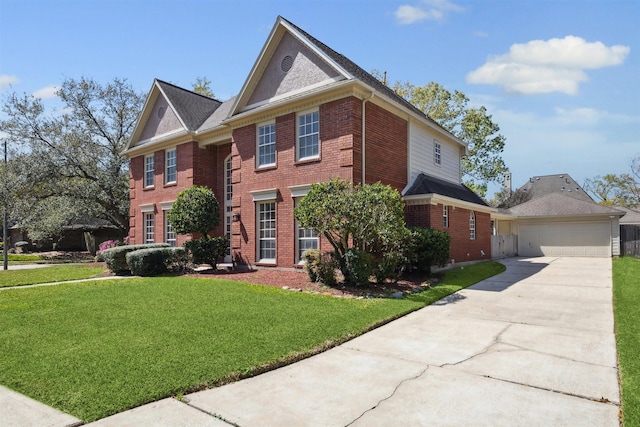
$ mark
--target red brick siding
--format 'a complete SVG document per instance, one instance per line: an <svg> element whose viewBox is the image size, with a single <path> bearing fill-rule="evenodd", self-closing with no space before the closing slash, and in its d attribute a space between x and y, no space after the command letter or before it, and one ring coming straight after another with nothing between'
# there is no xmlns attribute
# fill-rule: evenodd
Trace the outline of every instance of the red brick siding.
<svg viewBox="0 0 640 427"><path fill-rule="evenodd" d="M482 212L475 211L476 229L476 239L471 241L469 224L470 210L458 207L449 206L449 227L445 229L443 225L443 204L436 205L409 205L405 207L405 217L408 226L428 227L448 232L451 237L450 258L456 262L462 262L486 259L491 259L491 245L490 214Z"/></svg>

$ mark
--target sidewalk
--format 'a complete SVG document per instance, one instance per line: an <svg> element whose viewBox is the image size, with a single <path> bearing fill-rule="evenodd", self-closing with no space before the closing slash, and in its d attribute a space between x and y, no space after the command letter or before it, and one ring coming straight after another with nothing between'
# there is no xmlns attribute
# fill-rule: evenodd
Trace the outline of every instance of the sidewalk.
<svg viewBox="0 0 640 427"><path fill-rule="evenodd" d="M619 400L615 338L613 333L611 259L549 258L505 259L507 271L321 354L259 376L221 387L187 395L183 400L165 399L91 423L93 427L150 425L159 426L305 426L476 425L499 426L525 425L546 426L581 425L618 426Z"/></svg>

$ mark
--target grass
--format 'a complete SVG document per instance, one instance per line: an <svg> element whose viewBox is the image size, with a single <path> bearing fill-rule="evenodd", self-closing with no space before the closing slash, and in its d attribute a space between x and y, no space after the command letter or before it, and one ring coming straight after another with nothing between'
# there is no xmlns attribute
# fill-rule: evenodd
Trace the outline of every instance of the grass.
<svg viewBox="0 0 640 427"><path fill-rule="evenodd" d="M616 338L618 355L621 386L622 414L623 424L627 427L640 426L640 259L625 257L613 260L613 296Z"/></svg>
<svg viewBox="0 0 640 427"><path fill-rule="evenodd" d="M0 287L15 286L20 286L61 281L85 279L94 277L106 271L104 267L76 264L67 264L63 265L58 265L47 267L20 270L0 270Z"/></svg>
<svg viewBox="0 0 640 427"><path fill-rule="evenodd" d="M179 395L255 374L327 348L359 334L375 326L414 310L504 269L501 264L490 262L446 272L439 286L404 299L345 299L285 291L278 288L222 280L183 277L134 278L99 282L66 284L49 287L4 290L0 294L0 383L86 421L92 421L160 398Z"/></svg>
<svg viewBox="0 0 640 427"><path fill-rule="evenodd" d="M27 254L8 254L7 259L10 262L29 262L42 261L43 257L39 255ZM0 247L0 261L4 261L4 254L2 253Z"/></svg>

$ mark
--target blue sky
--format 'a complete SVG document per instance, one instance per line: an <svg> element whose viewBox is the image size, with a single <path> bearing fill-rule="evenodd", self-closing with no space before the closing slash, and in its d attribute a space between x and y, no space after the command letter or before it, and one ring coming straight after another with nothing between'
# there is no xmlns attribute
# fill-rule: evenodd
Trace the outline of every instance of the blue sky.
<svg viewBox="0 0 640 427"><path fill-rule="evenodd" d="M434 80L450 90L461 90L469 96L473 105L485 105L508 141L503 156L513 175L514 186L520 186L533 176L569 172L579 183L598 174L629 172L629 161L640 153L640 2L629 0L496 0L397 0L253 1L33 0L0 0L0 96L13 91L38 95L48 105L55 106L54 89L65 78L91 77L103 83L120 76L145 93L156 77L189 89L198 76L208 77L217 98L224 100L238 93L279 14L368 70L386 71L390 81L400 80L422 85Z"/></svg>

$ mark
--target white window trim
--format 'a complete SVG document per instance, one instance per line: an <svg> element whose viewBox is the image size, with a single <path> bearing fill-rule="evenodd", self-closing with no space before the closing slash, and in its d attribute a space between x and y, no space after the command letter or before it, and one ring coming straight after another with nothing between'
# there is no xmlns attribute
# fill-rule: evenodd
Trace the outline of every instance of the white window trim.
<svg viewBox="0 0 640 427"><path fill-rule="evenodd" d="M294 214L294 224L295 252L296 262L300 265L306 264L300 255L300 241L299 232L300 228L299 223ZM294 200L294 210L297 205L298 201L308 193L310 186L304 186L308 188L305 191L301 187L299 192L294 193L294 190L292 190L292 197ZM320 237L316 231L316 249L320 251ZM305 194L300 194L303 190ZM299 194L295 197L294 194Z"/></svg>
<svg viewBox="0 0 640 427"><path fill-rule="evenodd" d="M250 191L254 202L258 202L269 201L271 200L276 201L278 192L278 188L270 188L272 189L267 189Z"/></svg>
<svg viewBox="0 0 640 427"><path fill-rule="evenodd" d="M164 181L165 184L173 184L177 182L177 149L178 148L174 147L173 148L169 148L165 150ZM168 160L169 160L168 153L173 151L174 153L175 151L175 179L170 181L168 178L168 171L169 167Z"/></svg>
<svg viewBox="0 0 640 427"><path fill-rule="evenodd" d="M169 223L167 217L167 213L171 210L173 202L161 202L160 205L162 209L163 215L163 235L164 239L162 240L166 243L169 243L168 232ZM177 233L174 231L172 231L174 238L171 240L175 243L171 246L177 246Z"/></svg>
<svg viewBox="0 0 640 427"><path fill-rule="evenodd" d="M155 213L152 211L145 211L143 214L143 232L144 236L143 243L147 244L148 243L155 243L155 227L156 229L155 222L156 224ZM152 227L151 234L152 238L150 239L147 237L150 235L147 220L148 217L150 217L152 221Z"/></svg>
<svg viewBox="0 0 640 427"><path fill-rule="evenodd" d="M278 231L277 222L277 203L275 198L267 199L256 201L255 205L255 209L256 233L256 258L258 263L269 264L277 264L277 235ZM260 245L262 240L260 236L261 229L260 222L260 205L269 203L274 203L275 223L275 237L273 238L275 249L274 247L275 258L261 258L261 253Z"/></svg>
<svg viewBox="0 0 640 427"><path fill-rule="evenodd" d="M150 188L154 187L155 183L155 154L150 154L152 155L148 155L144 156L144 169L143 184L144 188ZM152 172L150 183L148 183L147 178L147 172L149 172L147 169L148 163L148 159L153 159L153 160L152 164L153 168L150 172Z"/></svg>
<svg viewBox="0 0 640 427"><path fill-rule="evenodd" d="M449 206L447 205L443 205L443 228L449 228Z"/></svg>
<svg viewBox="0 0 640 427"><path fill-rule="evenodd" d="M302 161L318 159L320 158L321 149L320 130L320 119L319 108L317 108L299 112L296 115L295 127L296 131L295 152L296 161ZM300 129L299 120L300 116L309 115L307 114L318 113L318 154L312 156L300 157Z"/></svg>
<svg viewBox="0 0 640 427"><path fill-rule="evenodd" d="M276 166L277 162L277 138L276 125L275 121L271 121L267 122L261 123L256 126L256 168L266 168ZM274 125L274 131L275 139L273 143L274 147L274 161L271 163L260 164L260 129L269 125Z"/></svg>
<svg viewBox="0 0 640 427"><path fill-rule="evenodd" d="M476 240L476 218L475 213L474 211L470 211L469 220L470 240Z"/></svg>
<svg viewBox="0 0 640 427"><path fill-rule="evenodd" d="M155 211L155 205L153 204L142 204L144 205L139 205L139 207L142 213L154 213Z"/></svg>
<svg viewBox="0 0 640 427"><path fill-rule="evenodd" d="M433 160L435 165L440 166L442 165L442 145L439 141L434 139L433 144Z"/></svg>

